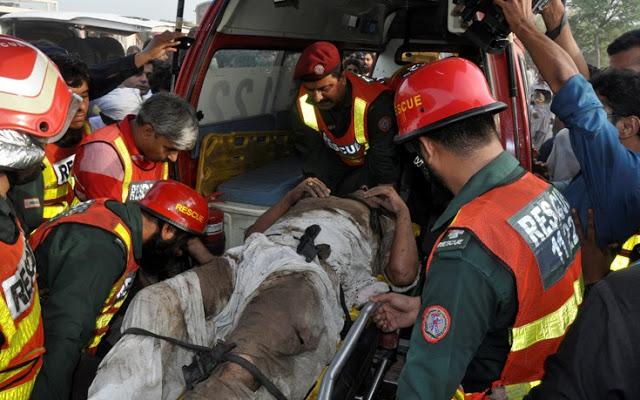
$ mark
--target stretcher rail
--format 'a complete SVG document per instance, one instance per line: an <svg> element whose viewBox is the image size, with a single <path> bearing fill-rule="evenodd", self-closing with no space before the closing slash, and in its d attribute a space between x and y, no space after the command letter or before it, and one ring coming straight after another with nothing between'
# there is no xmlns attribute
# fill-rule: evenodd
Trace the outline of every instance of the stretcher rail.
<svg viewBox="0 0 640 400"><path fill-rule="evenodd" d="M349 357L355 348L369 318L377 309L381 303L373 303L369 302L361 309L357 318L344 340L342 345L331 362L322 380L318 396L318 400L330 400L336 382Z"/></svg>

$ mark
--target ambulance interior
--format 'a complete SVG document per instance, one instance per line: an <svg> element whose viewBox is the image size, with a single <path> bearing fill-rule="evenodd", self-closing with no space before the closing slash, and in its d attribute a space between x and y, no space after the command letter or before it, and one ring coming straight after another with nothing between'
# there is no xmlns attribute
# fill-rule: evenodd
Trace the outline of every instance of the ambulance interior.
<svg viewBox="0 0 640 400"><path fill-rule="evenodd" d="M295 65L304 47L318 40L333 41L344 55L357 51L369 51L376 55L372 78L389 78L406 65L419 62L427 63L454 55L470 59L484 70L492 90L497 91L501 85L494 77L499 56L491 55L462 34L467 26L454 11L453 0L229 0L222 2L214 2L196 34L196 43L187 53L175 90L195 105L200 119L200 140L195 149L179 159L177 175L205 196L214 195L219 201L212 205L224 211L224 230L227 248L242 244L245 230L267 209L302 180L301 164L295 153L291 133L291 112L299 86L293 79ZM450 195L447 190L424 181L422 174L411 165L409 157L405 156L402 180L398 190L410 206L413 221L422 229L417 234L418 246L426 255L437 238L428 231L448 202ZM347 368L341 372L346 376L333 398L352 398L362 394L361 381L381 387L382 393L392 393L402 362L394 364L390 371L376 346L380 331L365 334L365 344L353 352L357 366L375 364L386 372L375 381L371 368ZM523 57L516 67L519 87L527 87ZM514 153L527 147L504 138L506 148ZM511 128L511 135L528 137L528 130ZM526 111L526 97L523 93L517 107ZM501 120L501 136L509 132ZM528 125L525 116L520 122Z"/></svg>

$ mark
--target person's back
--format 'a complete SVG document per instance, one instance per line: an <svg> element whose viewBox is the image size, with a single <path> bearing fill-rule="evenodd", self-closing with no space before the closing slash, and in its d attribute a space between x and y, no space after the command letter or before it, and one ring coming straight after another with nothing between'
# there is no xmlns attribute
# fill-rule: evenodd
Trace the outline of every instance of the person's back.
<svg viewBox="0 0 640 400"><path fill-rule="evenodd" d="M640 321L637 317L640 313L640 264L610 275L593 287L579 312L575 322L566 335L556 354L549 357L545 365L546 373L540 386L533 389L528 398L530 400L543 399L547 400L562 399L588 400L611 399L636 399L640 390Z"/></svg>

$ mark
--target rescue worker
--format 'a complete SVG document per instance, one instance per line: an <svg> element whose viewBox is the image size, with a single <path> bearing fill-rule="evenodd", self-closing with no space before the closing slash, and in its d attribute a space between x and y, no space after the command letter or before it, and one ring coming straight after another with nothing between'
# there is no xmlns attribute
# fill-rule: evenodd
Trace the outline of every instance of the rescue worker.
<svg viewBox="0 0 640 400"><path fill-rule="evenodd" d="M415 161L430 177L441 180L455 196L432 229L446 228L433 249L426 266L426 278L421 298L391 293L371 298L382 303L373 319L384 332L413 325L410 348L405 365L399 378L398 399L481 399L492 393L493 398L519 398L542 376L544 359L555 351L576 314L583 297L579 242L568 204L557 190L520 167L518 160L504 151L495 127L494 114L507 108L505 104L494 100L483 74L477 66L465 59L450 58L426 65L409 74L398 90L395 99L399 133L395 140L415 155ZM400 107L408 101L421 104L421 108Z"/></svg>
<svg viewBox="0 0 640 400"><path fill-rule="evenodd" d="M79 145L72 171L75 182L75 195L82 201L99 198L111 198L122 202L140 200L156 181L168 179L169 161L176 162L179 151L193 149L198 135L197 120L193 108L185 100L174 94L168 93L161 93L144 102L137 116L129 115L119 123L100 129L84 139Z"/></svg>
<svg viewBox="0 0 640 400"><path fill-rule="evenodd" d="M90 77L88 67L77 54L70 54L54 53L49 56L58 68L70 89L82 98L82 102L70 124L68 130L62 138L54 144L49 145L45 150L43 177L44 183L44 198L43 219L47 220L68 209L73 201L73 179L71 179L71 171L77 147L82 139L92 133L87 119L89 103L89 87Z"/></svg>
<svg viewBox="0 0 640 400"><path fill-rule="evenodd" d="M156 183L141 201L126 204L107 199L91 200L77 205L40 226L30 238L38 267L38 280L40 288L48 293L42 298L42 312L47 352L33 392L33 399L67 399L73 386L78 395L86 397L88 385L92 379L73 381L72 376L81 358L99 355L99 344L109 329L111 321L127 297L136 277L142 274L156 273L166 266L159 260L171 258L192 236L203 234L208 214L207 202L193 190L178 182L169 180Z"/></svg>
<svg viewBox="0 0 640 400"><path fill-rule="evenodd" d="M337 48L329 42L316 42L304 50L295 68L294 77L300 80L301 84L293 113L294 143L303 159L303 173L307 176L314 176L320 179L336 194L349 194L364 185L371 187L381 184L390 185L397 183L400 173L393 138L397 130L393 109L393 96L389 88L371 79L342 71L340 58Z"/></svg>
<svg viewBox="0 0 640 400"><path fill-rule="evenodd" d="M302 399L335 353L344 319L344 310L366 303L371 295L388 291L388 286L375 278L382 272L395 290L405 290L417 282L418 261L408 208L392 187L381 186L368 190L369 198L364 199L362 189L348 198L333 197L323 183L316 178L308 178L262 215L249 230L244 245L230 249L221 257L209 258L209 263L142 290L133 301L125 317L122 329L138 328L198 345L211 346L221 340L236 345L231 353L250 362L289 399ZM126 334L105 358L90 390L90 399L134 398L175 399L185 392L183 366L193 364L194 353L159 338ZM220 363L217 367L187 375L200 378L187 383L187 390L201 379L207 379L185 394L184 399L272 399L266 386L236 362ZM315 234L307 233L315 225Z"/></svg>
<svg viewBox="0 0 640 400"><path fill-rule="evenodd" d="M43 335L37 284L35 259L15 210L8 199L14 186L34 179L40 175L45 143L58 140L66 130L82 100L70 91L53 63L37 49L22 40L8 36L0 35L0 59L7 61L0 64L0 251L2 258L0 265L0 277L2 292L0 299L0 399L29 399L37 375L41 367L44 350Z"/></svg>

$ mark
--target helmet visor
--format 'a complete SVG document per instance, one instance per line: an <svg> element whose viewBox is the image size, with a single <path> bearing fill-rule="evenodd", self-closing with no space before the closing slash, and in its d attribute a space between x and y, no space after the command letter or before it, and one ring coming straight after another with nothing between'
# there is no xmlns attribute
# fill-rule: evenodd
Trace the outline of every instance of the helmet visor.
<svg viewBox="0 0 640 400"><path fill-rule="evenodd" d="M67 109L66 120L61 130L55 135L47 138L43 138L43 143L53 143L57 141L62 138L67 131L78 109L81 105L83 100L82 97L72 92L72 96L70 97L69 104Z"/></svg>

